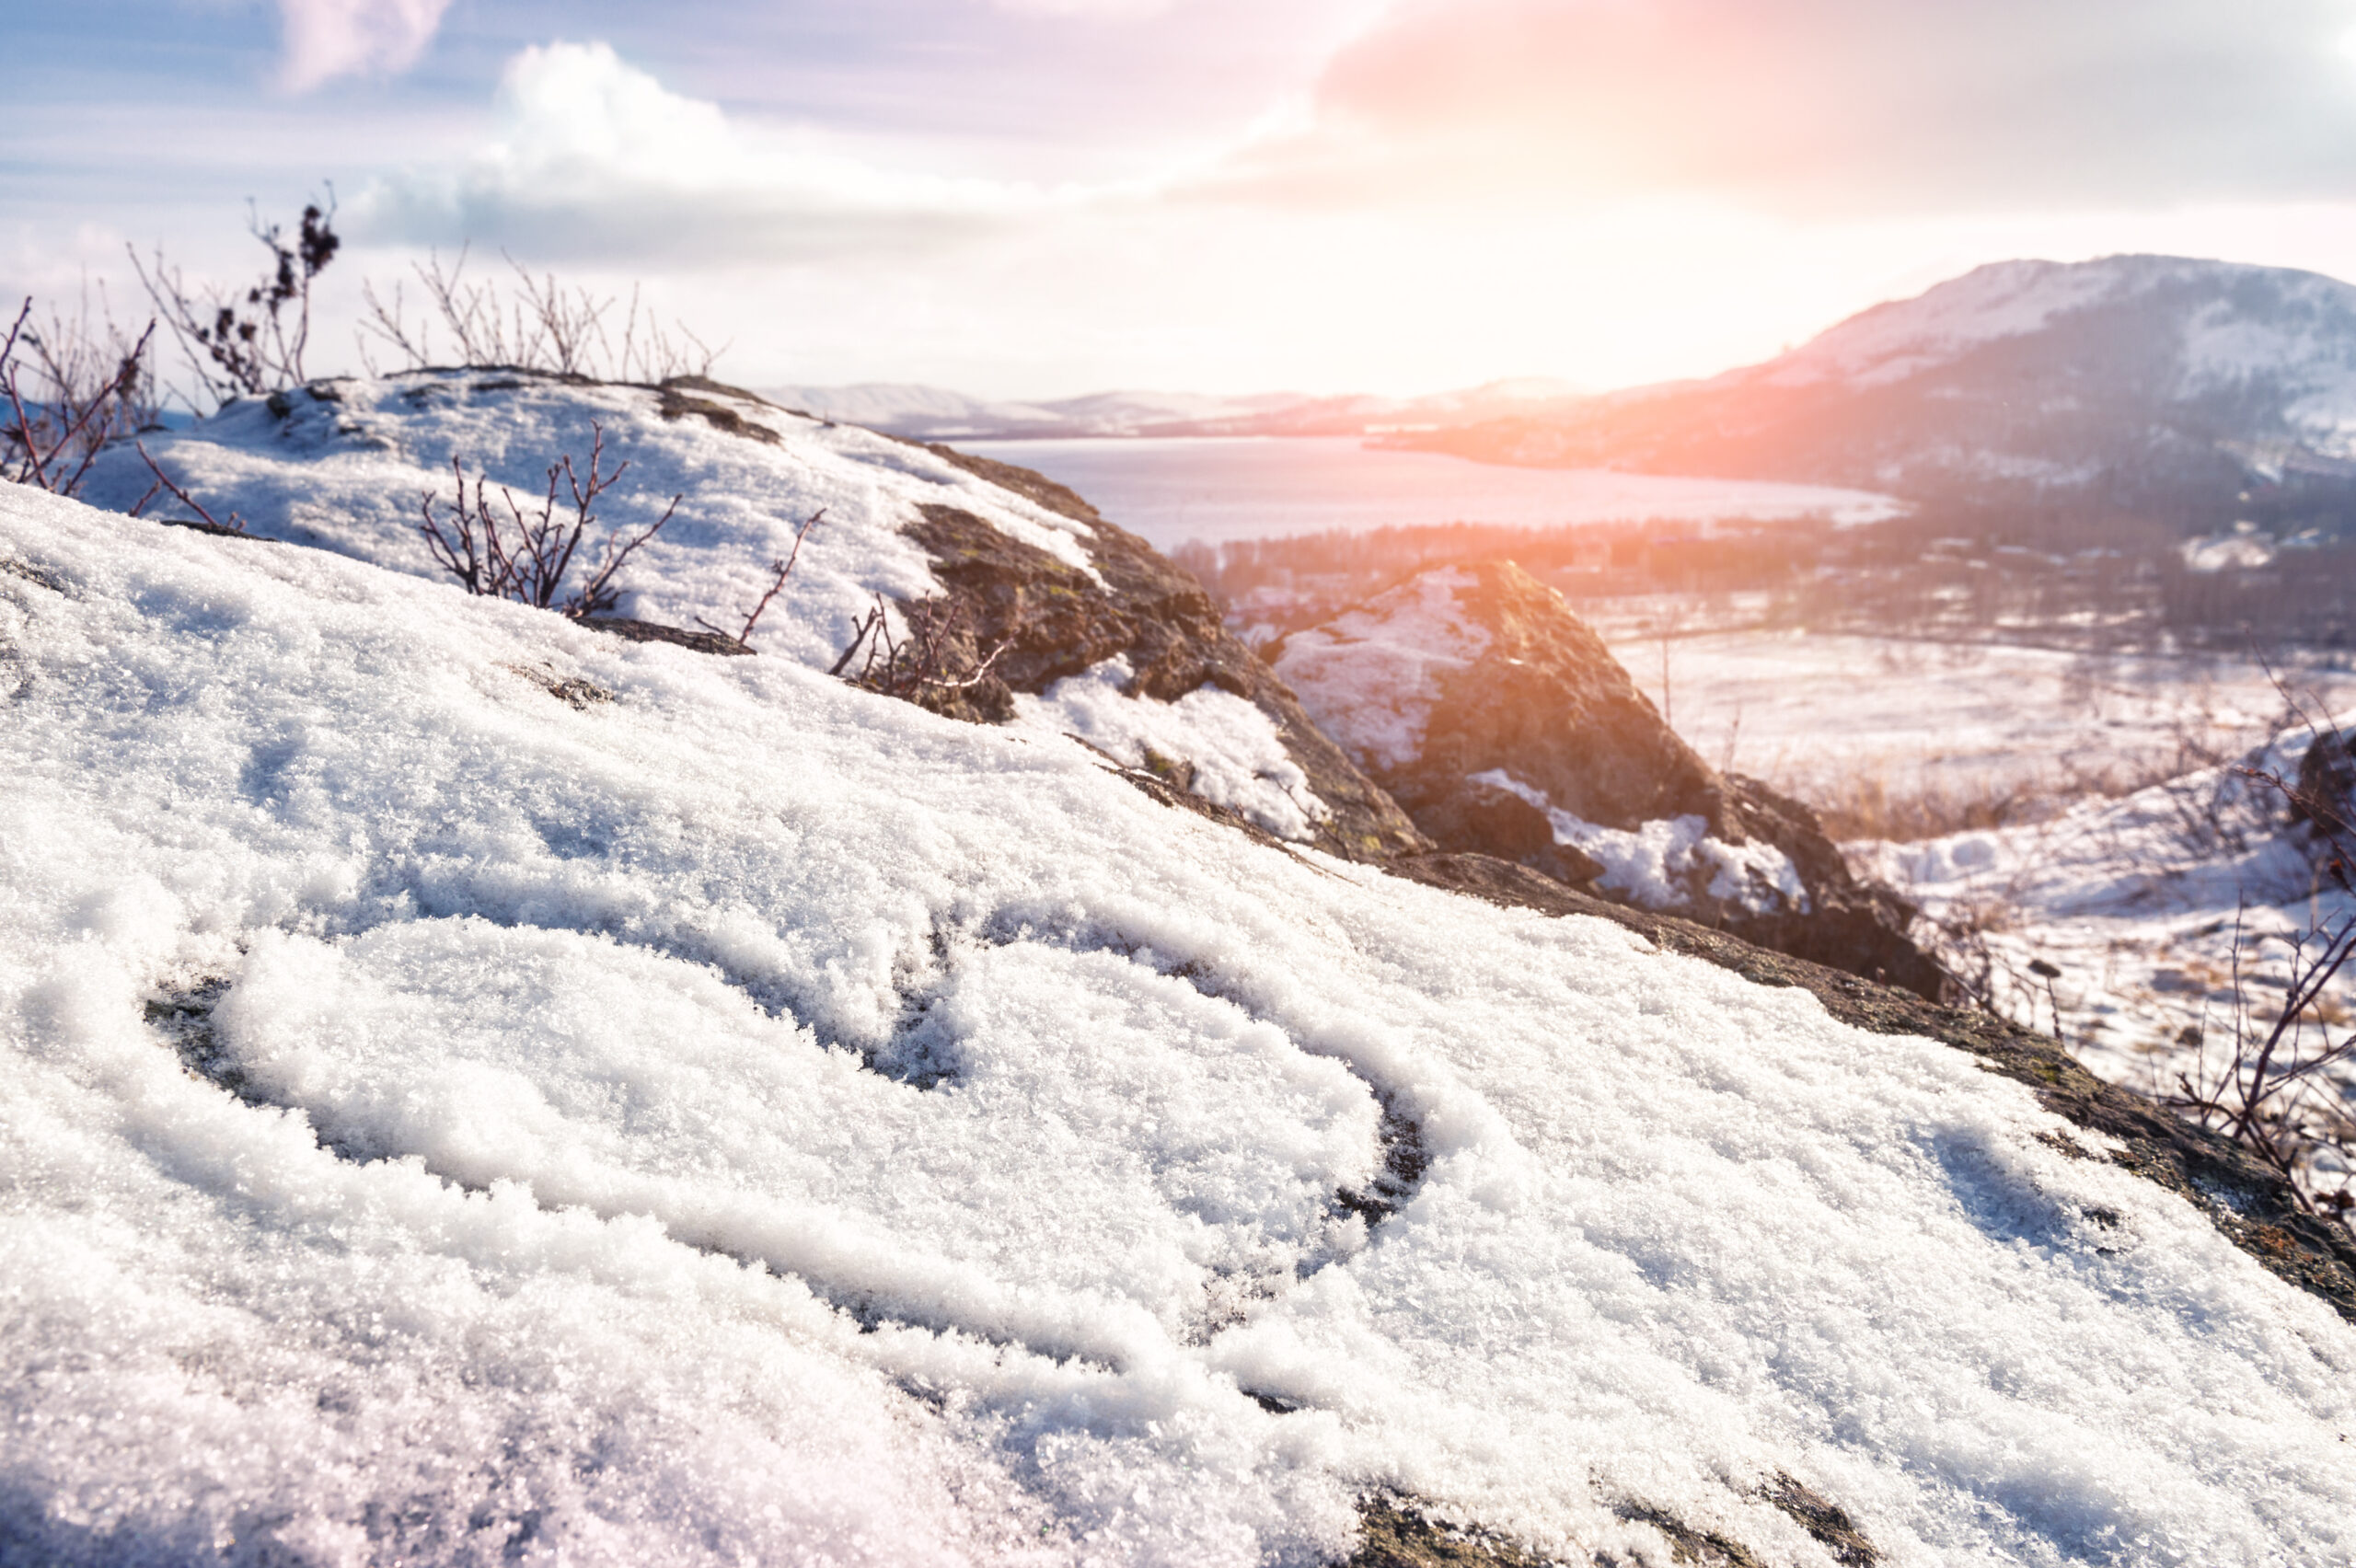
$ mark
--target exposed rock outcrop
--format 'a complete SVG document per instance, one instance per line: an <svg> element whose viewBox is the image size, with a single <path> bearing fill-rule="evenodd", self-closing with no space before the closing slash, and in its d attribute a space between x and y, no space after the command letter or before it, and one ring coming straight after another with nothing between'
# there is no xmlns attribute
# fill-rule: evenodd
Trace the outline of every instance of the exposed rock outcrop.
<svg viewBox="0 0 2356 1568"><path fill-rule="evenodd" d="M939 446L930 450L967 471L1089 525L1086 548L1094 576L954 506L929 505L903 531L927 550L955 618L946 634L952 663L971 670L997 653L985 677L970 686L944 690L927 705L964 717L995 721L1011 715L1013 693L1035 693L1115 658L1126 660L1128 695L1168 702L1207 686L1244 698L1274 722L1288 754L1331 814L1314 823L1314 845L1346 859L1377 860L1429 848L1429 842L1388 794L1313 722L1286 684L1224 627L1218 605L1194 577L1156 552L1146 541L1107 521L1077 494L1034 472Z"/></svg>
<svg viewBox="0 0 2356 1568"><path fill-rule="evenodd" d="M1311 713L1443 849L1478 852L1534 868L1572 886L1738 932L1749 940L1938 998L1947 983L1943 971L1905 936L1911 911L1890 892L1858 882L1807 808L1753 779L1717 773L1675 734L1597 636L1553 591L1508 562L1428 571L1363 605L1288 640L1271 661Z"/></svg>

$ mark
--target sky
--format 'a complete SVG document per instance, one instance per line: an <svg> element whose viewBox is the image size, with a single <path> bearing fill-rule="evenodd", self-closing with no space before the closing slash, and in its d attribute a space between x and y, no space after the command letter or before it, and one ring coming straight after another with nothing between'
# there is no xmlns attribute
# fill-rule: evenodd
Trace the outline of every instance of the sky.
<svg viewBox="0 0 2356 1568"><path fill-rule="evenodd" d="M0 292L65 301L99 288L120 315L141 314L126 245L225 282L257 267L247 207L284 219L331 188L348 248L322 280L314 370L351 369L364 282L387 292L419 258L466 251L477 277L514 262L652 305L724 349L717 373L744 384L920 381L1004 398L1105 389L1415 393L1538 375L1596 389L1711 373L1767 357L1855 311L1995 259L2157 251L2302 267L2356 279L2356 0L0 0L15 67L0 125Z"/></svg>

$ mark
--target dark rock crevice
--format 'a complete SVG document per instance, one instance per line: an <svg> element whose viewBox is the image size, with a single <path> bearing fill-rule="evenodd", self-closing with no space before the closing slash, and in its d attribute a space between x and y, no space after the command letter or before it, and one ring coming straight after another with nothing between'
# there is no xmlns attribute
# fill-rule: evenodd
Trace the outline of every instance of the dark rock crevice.
<svg viewBox="0 0 2356 1568"><path fill-rule="evenodd" d="M751 656L757 651L742 641L721 633L691 630L629 617L601 616L578 618L572 624L634 642L665 642L704 653L726 656Z"/></svg>
<svg viewBox="0 0 2356 1568"><path fill-rule="evenodd" d="M1360 1543L1342 1568L1572 1568L1567 1560L1535 1552L1510 1539L1480 1527L1448 1524L1415 1498L1381 1491L1359 1499ZM1842 1568L1876 1568L1881 1557L1842 1510L1780 1471L1757 1495L1791 1516L1830 1552ZM1617 1510L1621 1518L1652 1527L1667 1539L1671 1562L1699 1568L1769 1568L1767 1561L1721 1531L1696 1528L1665 1509L1631 1502ZM1584 1559L1593 1568L1633 1568L1627 1558L1599 1551Z"/></svg>

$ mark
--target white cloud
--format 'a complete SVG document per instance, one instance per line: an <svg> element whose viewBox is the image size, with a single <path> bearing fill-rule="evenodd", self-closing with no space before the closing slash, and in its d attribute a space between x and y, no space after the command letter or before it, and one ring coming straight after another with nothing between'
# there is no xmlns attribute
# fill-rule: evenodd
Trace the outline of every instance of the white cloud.
<svg viewBox="0 0 2356 1568"><path fill-rule="evenodd" d="M2339 197L2356 176L2356 94L2339 47L2356 14L2349 0L1396 0L1383 20L1334 57L1319 86L1317 132L1238 160L1275 200L1364 202L1410 191L1553 199L1649 191L1709 191L1795 212L1984 211L2038 205Z"/></svg>
<svg viewBox="0 0 2356 1568"><path fill-rule="evenodd" d="M717 105L672 92L603 42L559 42L526 49L508 63L498 95L496 134L460 167L412 171L365 190L347 209L351 232L372 240L429 244L492 243L541 256L782 260L884 246L894 250L921 249L950 236L1087 201L1090 193L886 168L821 133L736 126Z"/></svg>
<svg viewBox="0 0 2356 1568"><path fill-rule="evenodd" d="M398 73L413 64L433 36L451 0L279 0L284 29L284 80L293 90L306 91L341 75L374 72Z"/></svg>

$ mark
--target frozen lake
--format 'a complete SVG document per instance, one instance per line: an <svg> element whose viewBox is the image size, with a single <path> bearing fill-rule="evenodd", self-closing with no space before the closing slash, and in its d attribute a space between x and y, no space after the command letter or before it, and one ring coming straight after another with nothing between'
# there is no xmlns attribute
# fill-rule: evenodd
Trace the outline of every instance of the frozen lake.
<svg viewBox="0 0 2356 1568"><path fill-rule="evenodd" d="M1644 520L1776 519L1822 513L1851 524L1893 515L1899 503L1865 491L1767 482L1651 476L1608 471L1524 468L1481 464L1443 455L1368 449L1355 437L1334 438L1218 438L960 441L959 448L1037 470L1080 492L1108 517L1165 550L1191 539L1207 542L1459 522L1542 527Z"/></svg>

